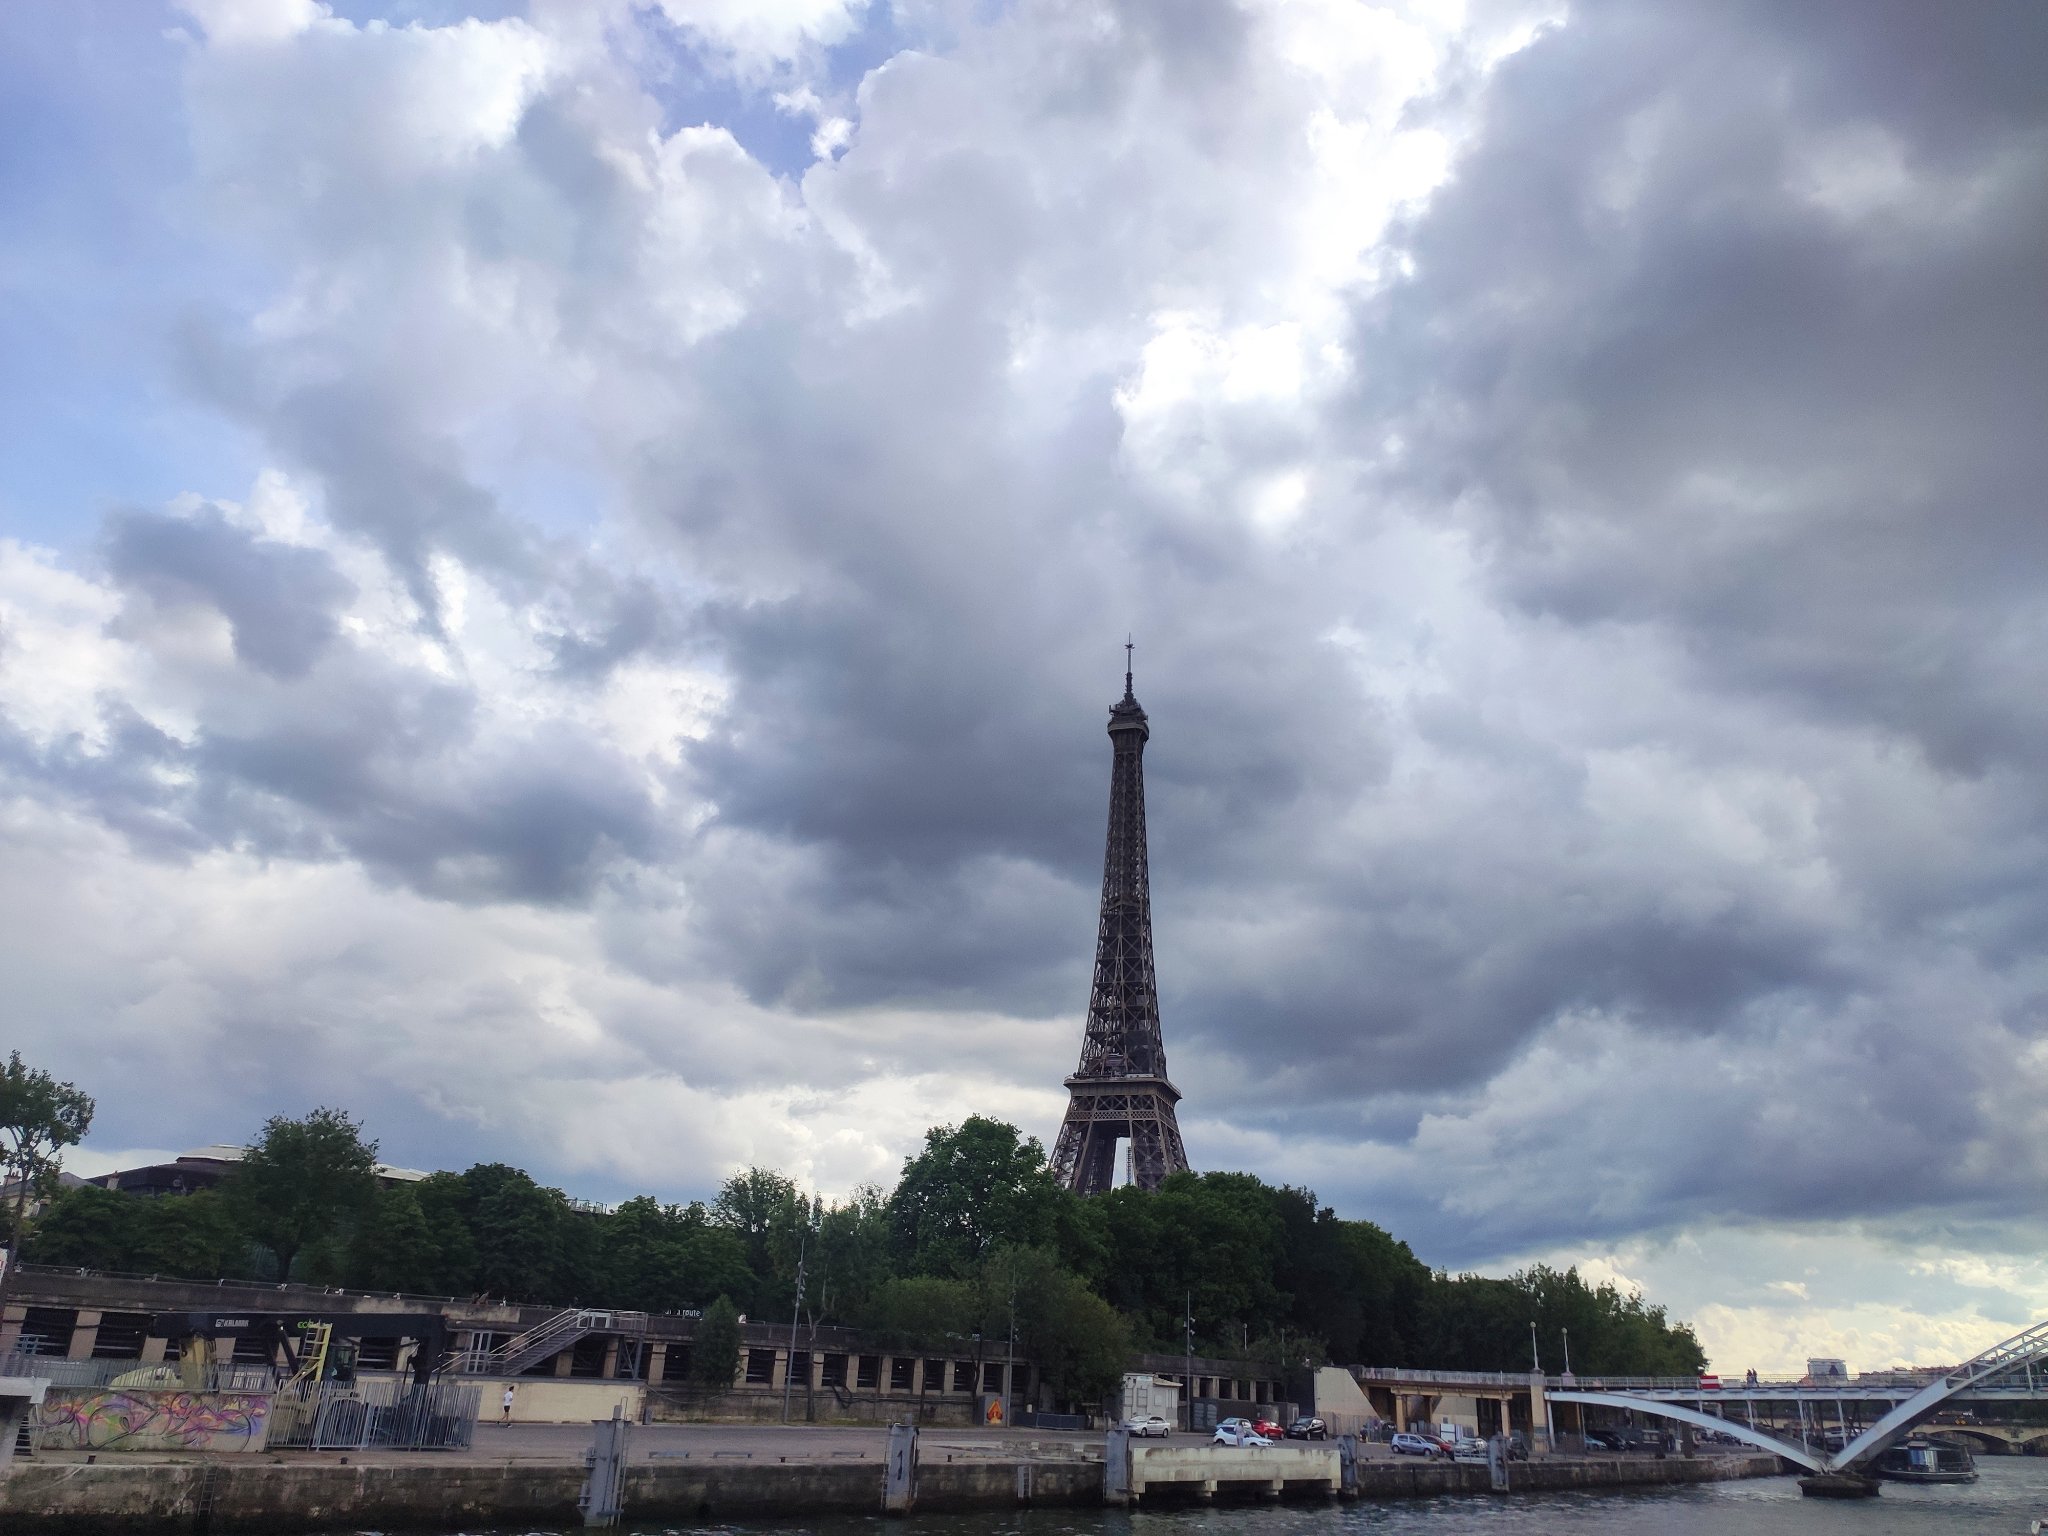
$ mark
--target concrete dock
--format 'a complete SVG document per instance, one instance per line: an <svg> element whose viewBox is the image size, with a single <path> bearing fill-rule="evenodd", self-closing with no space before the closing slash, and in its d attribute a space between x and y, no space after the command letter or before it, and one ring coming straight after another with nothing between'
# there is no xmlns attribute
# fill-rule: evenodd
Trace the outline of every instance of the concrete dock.
<svg viewBox="0 0 2048 1536"><path fill-rule="evenodd" d="M18 1461L0 1490L0 1527L11 1536L301 1533L320 1529L450 1531L479 1525L575 1529L589 1426L484 1426L469 1452L217 1455L44 1453ZM691 1522L880 1511L886 1431L867 1427L656 1425L634 1429L624 1483L626 1521ZM1105 1498L1101 1434L964 1430L923 1432L915 1482L914 1512L1012 1508L1031 1505L1098 1506ZM1725 1454L1698 1458L1546 1458L1512 1467L1512 1492L1694 1482L1775 1474L1775 1457ZM1461 1493L1493 1497L1485 1465L1390 1457L1383 1447L1367 1447L1357 1467L1360 1496L1377 1499ZM1160 1474L1140 1490L1142 1499L1173 1498L1168 1463L1201 1461L1207 1447L1193 1436L1144 1447ZM1273 1491L1273 1467L1245 1479L1212 1475L1205 1479L1224 1495ZM1281 1481L1288 1496L1328 1497L1324 1476L1295 1480L1291 1470Z"/></svg>

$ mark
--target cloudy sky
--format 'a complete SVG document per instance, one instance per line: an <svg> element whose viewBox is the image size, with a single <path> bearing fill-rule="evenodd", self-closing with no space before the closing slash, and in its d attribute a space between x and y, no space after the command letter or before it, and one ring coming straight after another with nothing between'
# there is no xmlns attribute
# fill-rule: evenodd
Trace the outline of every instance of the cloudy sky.
<svg viewBox="0 0 2048 1536"><path fill-rule="evenodd" d="M1960 1357L2048 1313L2041 1216L2048 1179L2048 507L2048 13L2036 4L1245 1L455 0L0 6L0 937L7 1043L99 1096L83 1168L251 1133L266 1114L347 1105L402 1165L512 1160L581 1195L701 1196L737 1164L777 1165L829 1193L890 1177L926 1126L982 1111L1051 1139L1080 1040L1122 640L1137 636L1166 1040L1194 1162L1305 1184L1453 1269L1569 1259L1638 1283L1697 1323L1722 1370L1840 1352L1856 1367Z"/></svg>

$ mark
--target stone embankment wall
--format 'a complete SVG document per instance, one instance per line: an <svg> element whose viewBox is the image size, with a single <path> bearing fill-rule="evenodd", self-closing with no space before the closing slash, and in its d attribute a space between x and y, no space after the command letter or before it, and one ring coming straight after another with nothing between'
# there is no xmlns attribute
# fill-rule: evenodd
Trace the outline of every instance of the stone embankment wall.
<svg viewBox="0 0 2048 1536"><path fill-rule="evenodd" d="M319 1530L452 1531L479 1525L573 1529L584 1475L581 1466L453 1461L360 1465L283 1465L224 1457L173 1463L19 1465L0 1488L0 1528L10 1536L181 1536L203 1529L218 1536ZM653 1464L629 1468L624 1499L629 1521L702 1521L880 1511L880 1470L873 1462L805 1465ZM1101 1462L975 1460L924 1464L917 1473L917 1512L1010 1508L1022 1504L1093 1506L1102 1502ZM1688 1460L1555 1460L1515 1465L1512 1475L1516 1491L1577 1489L1771 1475L1780 1469L1775 1457L1738 1455ZM1406 1462L1361 1465L1361 1492L1369 1499L1488 1491L1488 1473L1482 1465Z"/></svg>

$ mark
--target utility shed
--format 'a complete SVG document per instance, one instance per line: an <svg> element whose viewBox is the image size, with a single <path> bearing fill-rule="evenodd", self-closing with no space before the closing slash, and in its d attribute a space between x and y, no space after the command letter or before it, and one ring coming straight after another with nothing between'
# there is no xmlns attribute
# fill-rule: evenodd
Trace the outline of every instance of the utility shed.
<svg viewBox="0 0 2048 1536"><path fill-rule="evenodd" d="M1118 1418L1127 1419L1157 1415L1176 1425L1180 1422L1180 1385L1170 1378L1139 1372L1128 1372L1123 1375Z"/></svg>

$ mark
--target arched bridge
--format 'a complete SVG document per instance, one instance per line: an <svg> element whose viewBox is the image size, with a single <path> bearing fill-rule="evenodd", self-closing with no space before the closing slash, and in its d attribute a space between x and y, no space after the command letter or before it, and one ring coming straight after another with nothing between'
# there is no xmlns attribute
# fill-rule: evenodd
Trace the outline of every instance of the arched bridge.
<svg viewBox="0 0 2048 1536"><path fill-rule="evenodd" d="M1926 1382L1881 1382L1773 1384L1706 1389L1693 1382L1643 1386L1602 1382L1560 1384L1546 1389L1549 1400L1628 1409L1732 1436L1820 1473L1852 1469L1898 1442L1945 1406L1957 1402L2015 1402L2048 1400L2048 1321L2004 1341L1953 1370ZM1833 1406L1840 1422L1849 1403L1890 1406L1876 1421L1835 1450L1795 1441L1753 1424L1755 1405L1799 1404L1804 1423L1807 1409ZM1739 1403L1752 1406L1752 1422L1706 1410L1710 1402L1725 1408Z"/></svg>

